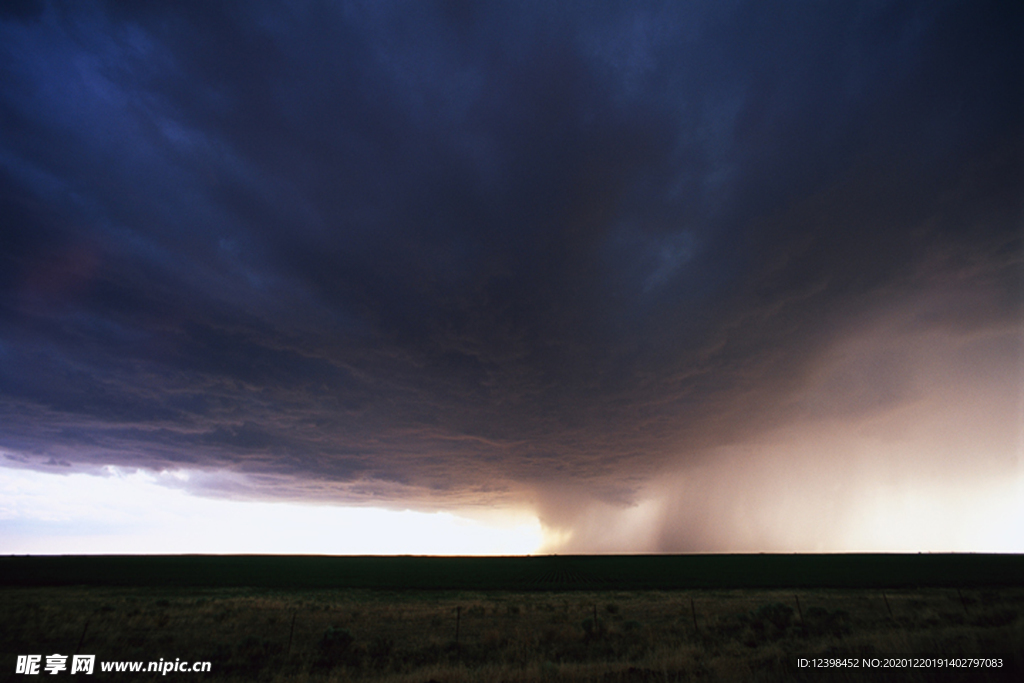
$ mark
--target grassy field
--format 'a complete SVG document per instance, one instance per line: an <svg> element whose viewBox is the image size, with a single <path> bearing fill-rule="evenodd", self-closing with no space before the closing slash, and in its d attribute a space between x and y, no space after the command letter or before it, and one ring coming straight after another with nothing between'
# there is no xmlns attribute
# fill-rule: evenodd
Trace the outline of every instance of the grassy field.
<svg viewBox="0 0 1024 683"><path fill-rule="evenodd" d="M95 654L98 661L210 661L209 673L133 674L129 673L59 674L52 680L156 680L304 682L327 681L387 681L395 683L430 683L561 681L963 681L1024 680L1024 591L1020 575L998 585L877 585L834 588L798 585L668 588L588 587L601 572L584 557L545 566L556 570L549 581L534 582L529 590L486 589L370 588L341 584L331 587L260 585L225 585L215 572L202 579L203 562L160 564L169 558L134 558L106 577L80 577L77 586L65 576L39 574L32 581L0 564L0 680L39 680L14 673L17 654ZM1002 670L934 669L813 669L796 667L797 659L888 656L998 655L1005 661ZM522 566L510 560L491 565L468 562L459 571L492 566L524 581ZM374 558L377 567L392 567L390 581L414 564L400 561L425 558ZM128 575L146 559L161 567L175 566L179 574ZM86 558L66 558L65 567L80 566ZM410 585L422 585L424 577L408 576Z"/></svg>

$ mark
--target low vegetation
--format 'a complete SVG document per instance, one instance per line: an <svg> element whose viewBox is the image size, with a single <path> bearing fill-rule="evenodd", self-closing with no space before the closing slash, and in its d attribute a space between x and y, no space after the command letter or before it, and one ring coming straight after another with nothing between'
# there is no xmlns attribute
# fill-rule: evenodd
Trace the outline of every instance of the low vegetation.
<svg viewBox="0 0 1024 683"><path fill-rule="evenodd" d="M1024 660L1024 588L940 588L881 590L862 589L637 591L447 591L285 590L264 588L8 587L0 589L4 678L28 680L14 674L17 654L95 654L98 661L123 660L211 661L212 672L166 675L97 674L54 679L308 682L379 681L394 683L439 683L559 681L846 681L1019 680ZM868 675L862 670L798 669L796 657L861 657L887 654L929 656L995 654L1005 659L1003 670L896 670Z"/></svg>

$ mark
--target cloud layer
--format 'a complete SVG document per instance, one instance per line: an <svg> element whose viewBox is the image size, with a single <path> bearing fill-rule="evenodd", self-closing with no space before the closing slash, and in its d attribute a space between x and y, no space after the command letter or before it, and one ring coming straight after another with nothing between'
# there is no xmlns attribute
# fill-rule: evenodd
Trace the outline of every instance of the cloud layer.
<svg viewBox="0 0 1024 683"><path fill-rule="evenodd" d="M434 3L77 3L71 8L30 1L9 7L0 22L0 442L9 466L75 471L103 466L229 471L246 475L249 488L207 494L419 506L530 506L584 549L600 547L601 512L640 519L642 550L728 549L778 502L757 473L773 458L816 486L859 469L837 506L893 467L907 487L966 475L1022 477L1022 191L1024 184L1021 11L1004 3L798 3L770 10L755 3L620 3L494 6L452 0ZM727 524L707 516L759 497ZM786 547L787 534L749 534Z"/></svg>

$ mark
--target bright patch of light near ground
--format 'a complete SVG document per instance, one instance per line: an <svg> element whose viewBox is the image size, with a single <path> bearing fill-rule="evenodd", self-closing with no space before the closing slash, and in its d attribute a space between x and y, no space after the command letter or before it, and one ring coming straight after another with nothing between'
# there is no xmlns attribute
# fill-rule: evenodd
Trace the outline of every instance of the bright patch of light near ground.
<svg viewBox="0 0 1024 683"><path fill-rule="evenodd" d="M983 489L953 484L898 488L891 486L878 486L867 494L852 515L845 541L853 549L896 552L923 548L936 551L959 552L1021 552L1024 548L1024 477L996 482L991 482Z"/></svg>
<svg viewBox="0 0 1024 683"><path fill-rule="evenodd" d="M142 471L128 472L109 466L103 476L79 473L63 475L0 467L0 554L91 554L200 553L477 555L516 555L536 552L545 539L538 519L511 512L500 521L492 515L484 522L443 512L429 513L374 508L239 501L195 496L178 487L163 486L158 476ZM179 481L188 479L188 472L163 475Z"/></svg>

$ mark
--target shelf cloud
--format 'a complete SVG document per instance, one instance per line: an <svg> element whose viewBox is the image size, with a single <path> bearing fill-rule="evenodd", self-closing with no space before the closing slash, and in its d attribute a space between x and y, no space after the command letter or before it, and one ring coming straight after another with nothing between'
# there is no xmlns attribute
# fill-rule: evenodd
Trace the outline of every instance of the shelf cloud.
<svg viewBox="0 0 1024 683"><path fill-rule="evenodd" d="M104 467L205 473L179 485L203 497L437 510L530 509L550 533L549 551L609 552L972 548L967 530L938 530L933 508L977 512L970 523L996 529L986 547L1024 551L1024 293L1022 235L1024 84L1020 8L997 2L798 3L769 9L756 3L529 3L506 6L452 1L432 3L12 3L0 17L0 465L55 473L101 472Z"/></svg>

